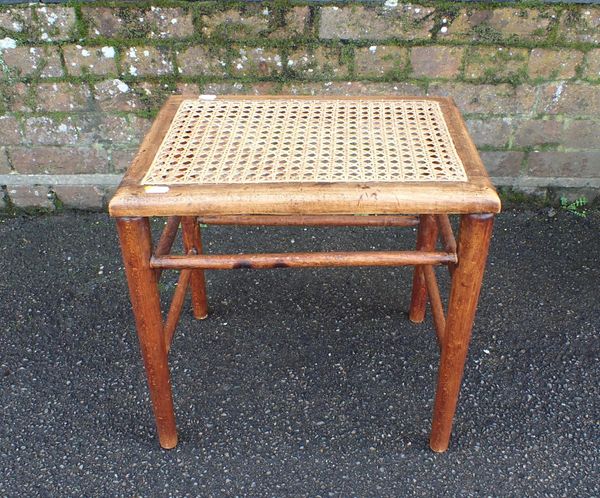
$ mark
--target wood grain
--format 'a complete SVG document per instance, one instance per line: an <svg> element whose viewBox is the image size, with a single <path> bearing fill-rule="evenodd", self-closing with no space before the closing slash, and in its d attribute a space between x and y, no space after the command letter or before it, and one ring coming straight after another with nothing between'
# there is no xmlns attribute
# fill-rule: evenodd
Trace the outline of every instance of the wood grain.
<svg viewBox="0 0 600 498"><path fill-rule="evenodd" d="M357 252L266 253L254 254L175 256L152 257L150 264L152 268L174 269L197 268L218 270L229 269L257 269L280 268L322 267L371 266L399 266L424 264L431 265L447 264L456 261L456 255L443 252L395 251L377 251Z"/></svg>
<svg viewBox="0 0 600 498"><path fill-rule="evenodd" d="M207 215L198 217L199 223L218 225L240 225L263 226L369 226L392 227L409 227L418 225L418 218L414 216L373 216L339 215L333 216L329 215L287 215L283 216L271 215Z"/></svg>
<svg viewBox="0 0 600 498"><path fill-rule="evenodd" d="M204 270L198 269L192 271L190 287L192 291L192 306L193 314L196 319L205 319L208 314L208 310ZM203 250L201 236L197 220L195 217L182 217L183 235L183 240L184 248L187 254L193 251L196 254L201 254Z"/></svg>
<svg viewBox="0 0 600 498"><path fill-rule="evenodd" d="M163 332L163 328L156 274L149 264L152 253L151 233L148 218L118 218L117 225L134 316L141 350L144 361L147 379L159 440L162 447L166 449L174 448L177 443L177 437L169 372Z"/></svg>
<svg viewBox="0 0 600 498"><path fill-rule="evenodd" d="M420 323L424 320L426 311L427 293L425 278L421 266L416 266L414 270L413 277L410 308L409 309L409 319L414 323ZM416 247L417 251L434 251L436 244L438 231L434 217L431 215L421 215L419 218L419 228L417 234L417 240Z"/></svg>
<svg viewBox="0 0 600 498"><path fill-rule="evenodd" d="M458 247L458 263L453 275L441 355L430 440L430 446L433 451L442 452L448 448L461 382L477 305L492 231L493 215L489 214L465 215L461 217Z"/></svg>

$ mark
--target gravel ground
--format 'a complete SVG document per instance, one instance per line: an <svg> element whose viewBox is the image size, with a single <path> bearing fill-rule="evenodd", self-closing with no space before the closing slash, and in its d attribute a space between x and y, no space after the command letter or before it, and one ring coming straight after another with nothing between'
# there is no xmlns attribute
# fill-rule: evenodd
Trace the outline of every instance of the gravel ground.
<svg viewBox="0 0 600 498"><path fill-rule="evenodd" d="M420 326L407 321L411 269L289 269L208 273L210 319L196 323L187 312L183 314L170 357L180 442L172 452L158 449L113 221L103 214L67 214L45 217L0 219L0 496L114 496L600 496L598 477L600 217L597 212L582 220L568 213L507 211L498 217L450 449L440 456L427 449L438 354L430 318ZM412 229L329 229L208 227L204 235L208 251L399 248L413 245ZM173 290L173 275L161 287Z"/></svg>

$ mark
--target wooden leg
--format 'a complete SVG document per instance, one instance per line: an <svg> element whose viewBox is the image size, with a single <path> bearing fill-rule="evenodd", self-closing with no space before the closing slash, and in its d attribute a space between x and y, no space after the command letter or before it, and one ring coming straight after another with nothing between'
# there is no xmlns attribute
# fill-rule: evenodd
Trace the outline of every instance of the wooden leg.
<svg viewBox="0 0 600 498"><path fill-rule="evenodd" d="M409 319L414 323L420 323L424 320L427 300L426 285L425 278L421 266L417 265L414 270L411 301L409 313ZM423 251L434 251L438 233L437 224L433 215L420 215L418 228L416 249Z"/></svg>
<svg viewBox="0 0 600 498"><path fill-rule="evenodd" d="M149 265L152 249L151 233L148 218L116 218L117 225L136 326L145 367L160 445L166 449L174 448L177 443L177 437L170 380L163 331L159 294L155 272Z"/></svg>
<svg viewBox="0 0 600 498"><path fill-rule="evenodd" d="M444 338L441 350L441 358L434 406L430 446L433 451L444 452L448 447L465 362L487 257L493 222L493 214L474 214L461 216L458 246L458 261L452 280Z"/></svg>
<svg viewBox="0 0 600 498"><path fill-rule="evenodd" d="M204 270L198 269L192 270L191 278L192 302L193 314L196 319L205 319L208 314ZM195 249L197 254L202 254L202 244L200 231L196 217L183 217L182 222L184 247L186 254L192 249Z"/></svg>

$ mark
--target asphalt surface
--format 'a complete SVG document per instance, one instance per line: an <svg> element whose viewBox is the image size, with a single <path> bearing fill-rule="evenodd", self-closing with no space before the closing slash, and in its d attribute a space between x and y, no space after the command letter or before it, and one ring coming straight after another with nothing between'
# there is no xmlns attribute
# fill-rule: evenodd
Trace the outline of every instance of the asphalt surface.
<svg viewBox="0 0 600 498"><path fill-rule="evenodd" d="M409 268L240 270L207 273L211 317L200 323L184 312L170 356L180 439L177 449L163 452L157 444L113 221L103 214L67 214L45 217L0 219L0 496L599 496L599 440L600 216L596 213L583 220L563 211L552 216L545 212L504 212L497 222L450 448L446 454L433 454L427 446L438 357L431 320L417 326L407 320L411 272ZM204 234L209 252L275 250L333 250L410 247L415 239L412 229L333 229L209 227ZM173 275L161 287L173 290Z"/></svg>

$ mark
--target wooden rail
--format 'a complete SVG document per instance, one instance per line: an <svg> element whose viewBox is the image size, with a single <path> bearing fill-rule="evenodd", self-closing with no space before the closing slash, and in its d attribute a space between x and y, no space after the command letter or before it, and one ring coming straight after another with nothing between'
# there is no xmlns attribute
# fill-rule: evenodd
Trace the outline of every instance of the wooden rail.
<svg viewBox="0 0 600 498"><path fill-rule="evenodd" d="M154 254L157 256L162 256L169 253L171 249L178 231L181 220L181 216L169 216L165 226L157 244ZM162 271L160 268L157 272L157 280L160 280Z"/></svg>
<svg viewBox="0 0 600 498"><path fill-rule="evenodd" d="M186 292L188 287L191 275L191 269L185 269L180 272L179 279L174 293L164 326L164 338L166 351L169 352L174 334L175 329L179 320L185 299Z"/></svg>
<svg viewBox="0 0 600 498"><path fill-rule="evenodd" d="M262 254L210 255L179 255L152 257L150 263L151 268L172 269L237 269L241 268L254 269L313 267L379 266L432 265L455 263L457 259L457 254L442 252L398 251L371 251L365 252L266 253Z"/></svg>
<svg viewBox="0 0 600 498"><path fill-rule="evenodd" d="M457 252L457 245L448 215L444 214L439 214L434 216L435 217L443 247L445 251L455 253ZM449 264L448 266L451 276L454 272L456 264Z"/></svg>
<svg viewBox="0 0 600 498"><path fill-rule="evenodd" d="M439 346L441 351L444 340L445 325L446 321L442 302L439 291L439 288L433 267L431 266L422 266L422 271L424 276L432 314L434 325Z"/></svg>
<svg viewBox="0 0 600 498"><path fill-rule="evenodd" d="M374 226L397 227L406 227L417 226L419 222L418 217L414 216L398 216L392 215L367 216L353 215L206 215L198 217L199 222L204 224L227 225L302 226Z"/></svg>

